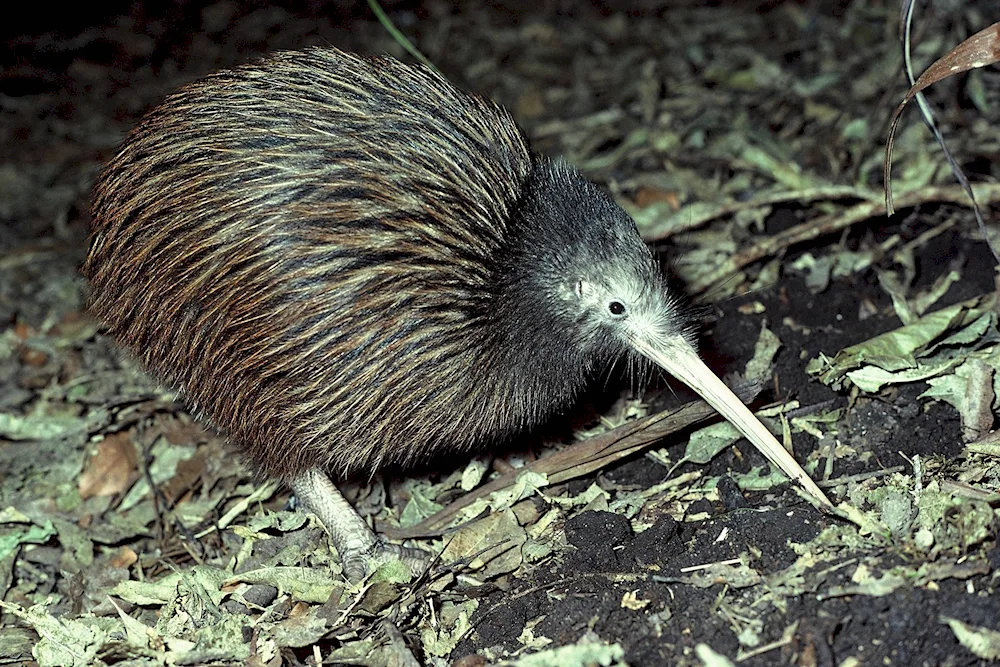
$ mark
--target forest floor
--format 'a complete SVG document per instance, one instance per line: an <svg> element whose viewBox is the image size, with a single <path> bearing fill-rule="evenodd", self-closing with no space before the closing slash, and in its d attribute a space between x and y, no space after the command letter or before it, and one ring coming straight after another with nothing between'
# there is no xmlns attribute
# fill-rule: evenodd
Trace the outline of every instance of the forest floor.
<svg viewBox="0 0 1000 667"><path fill-rule="evenodd" d="M423 469L345 484L351 501L383 531L442 556L415 582L387 567L358 588L347 585L320 525L288 505L288 490L252 478L220 436L196 423L175 395L141 372L85 313L87 286L77 271L87 251L90 187L126 132L167 93L204 74L275 50L321 45L410 59L362 3L277 2L265 8L223 0L213 3L115 3L58 15L42 5L3 29L0 87L0 468L0 665L227 664L520 665L977 665L1000 656L999 444L992 434L1000 365L994 258L940 150L912 104L902 119L894 154L896 215L885 217L881 168L890 115L904 94L896 5L884 2L613 2L386 3L394 24L453 82L508 106L540 152L566 158L626 207L698 307L701 355L720 376L758 382L755 407L840 509L838 517L819 512L728 427L689 404L694 395L661 377L638 389L625 377L602 375L571 415L501 453L431 462ZM950 150L975 184L992 239L1000 197L1000 72L988 68L940 82L926 91ZM938 2L921 6L914 38L914 61L922 68L997 19L980 3ZM582 465L588 444L627 442L633 454L598 466ZM669 428L647 416L677 410Z"/></svg>

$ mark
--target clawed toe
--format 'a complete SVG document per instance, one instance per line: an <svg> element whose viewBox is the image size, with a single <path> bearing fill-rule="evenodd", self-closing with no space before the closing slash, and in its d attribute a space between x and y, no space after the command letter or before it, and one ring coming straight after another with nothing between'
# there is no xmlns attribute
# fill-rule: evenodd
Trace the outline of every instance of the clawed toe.
<svg viewBox="0 0 1000 667"><path fill-rule="evenodd" d="M358 583L371 574L382 565L393 560L398 560L408 567L411 576L416 576L426 569L432 561L432 555L423 550L390 543L376 537L374 542L367 548L362 550L353 550L340 553L345 575L351 583Z"/></svg>

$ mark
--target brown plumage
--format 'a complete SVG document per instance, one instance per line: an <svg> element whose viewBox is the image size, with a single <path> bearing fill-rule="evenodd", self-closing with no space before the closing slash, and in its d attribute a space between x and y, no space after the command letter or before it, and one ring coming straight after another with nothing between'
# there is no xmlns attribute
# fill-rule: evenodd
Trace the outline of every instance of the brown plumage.
<svg viewBox="0 0 1000 667"><path fill-rule="evenodd" d="M492 103L462 94L437 75L389 59L371 60L330 50L278 54L262 64L216 74L172 96L142 122L104 172L95 195L93 248L85 269L93 285L92 311L109 324L110 332L151 367L185 390L186 400L232 435L268 475L290 476L319 463L345 473L413 459L453 427L443 416L454 411L465 422L455 446L468 445L517 421L498 394L474 397L462 381L481 350L474 340L496 273L492 258L504 248L507 219L532 165L527 145L511 117Z"/></svg>
<svg viewBox="0 0 1000 667"><path fill-rule="evenodd" d="M260 62L209 76L171 96L140 123L102 174L95 191L93 244L84 269L92 284L92 308L112 335L164 379L180 389L193 409L219 426L262 472L294 483L322 469L341 475L416 460L442 448L461 450L497 443L566 406L594 371L630 350L653 359L709 396L721 383L706 389L688 376L702 372L686 338L686 327L630 217L570 167L535 156L508 113L490 101L465 94L426 68L407 66L388 58L370 59L327 48L276 54ZM300 482L301 494L327 497L313 482Z"/></svg>

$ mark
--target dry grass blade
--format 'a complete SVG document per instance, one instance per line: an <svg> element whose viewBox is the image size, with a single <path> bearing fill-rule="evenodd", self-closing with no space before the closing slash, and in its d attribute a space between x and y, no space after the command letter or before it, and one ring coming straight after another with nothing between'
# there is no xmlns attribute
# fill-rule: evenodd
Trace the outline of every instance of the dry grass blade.
<svg viewBox="0 0 1000 667"><path fill-rule="evenodd" d="M463 496L434 515L409 528L379 527L380 531L394 539L404 539L441 535L460 511L477 500L514 484L520 475L529 471L547 475L550 484L556 484L585 475L638 452L670 435L718 413L704 401L693 401L676 410L666 411L638 420L547 455L518 469L502 475L479 488Z"/></svg>
<svg viewBox="0 0 1000 667"><path fill-rule="evenodd" d="M1000 61L1000 21L968 38L930 66L924 72L911 86L893 114L887 141L883 168L886 206L887 214L892 215L894 211L891 184L891 158L895 133L903 110L908 102L916 96L919 103L921 91L933 84L955 74L982 67ZM981 227L985 226L968 181L951 156L943 142L924 102L921 107L928 122L942 146L956 176L973 202L976 215ZM908 43L908 31L904 31L904 42ZM997 252L991 247L995 257Z"/></svg>
<svg viewBox="0 0 1000 667"><path fill-rule="evenodd" d="M440 73L436 66L398 29L376 0L367 0L369 7L376 18L379 22L392 37L399 44L412 56L425 66L434 71Z"/></svg>

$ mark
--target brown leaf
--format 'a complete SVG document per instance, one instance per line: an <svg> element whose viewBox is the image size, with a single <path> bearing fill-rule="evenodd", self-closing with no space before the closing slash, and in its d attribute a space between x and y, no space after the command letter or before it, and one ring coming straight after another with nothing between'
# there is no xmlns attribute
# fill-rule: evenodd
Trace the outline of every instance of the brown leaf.
<svg viewBox="0 0 1000 667"><path fill-rule="evenodd" d="M21 348L19 356L21 363L35 367L42 367L48 360L49 356L44 352L26 346Z"/></svg>
<svg viewBox="0 0 1000 667"><path fill-rule="evenodd" d="M655 188L642 186L636 191L633 199L635 206L642 209L658 203L665 203L674 211L679 210L681 203L679 196L676 192L670 192Z"/></svg>
<svg viewBox="0 0 1000 667"><path fill-rule="evenodd" d="M99 328L98 322L84 312L78 311L73 311L66 314L50 331L50 335L58 337L69 343L80 343L93 337Z"/></svg>
<svg viewBox="0 0 1000 667"><path fill-rule="evenodd" d="M110 561L110 566L118 568L127 568L138 561L138 555L134 550L127 546L122 546L112 557Z"/></svg>
<svg viewBox="0 0 1000 667"><path fill-rule="evenodd" d="M98 445L97 453L88 460L79 480L79 491L81 498L86 499L93 496L108 496L124 492L132 485L136 471L137 456L129 432L120 432L105 437Z"/></svg>
<svg viewBox="0 0 1000 667"><path fill-rule="evenodd" d="M1000 61L1000 21L966 39L949 52L926 69L907 93L906 100L912 98L916 93L933 84L950 76L976 68L980 68Z"/></svg>
<svg viewBox="0 0 1000 667"><path fill-rule="evenodd" d="M15 325L14 330L14 335L22 341L35 334L34 328L22 321L18 321Z"/></svg>
<svg viewBox="0 0 1000 667"><path fill-rule="evenodd" d="M199 486L199 482L206 471L206 455L204 447L200 447L191 458L178 462L175 475L161 486L161 491L172 504L177 504L187 501L192 494L192 490Z"/></svg>
<svg viewBox="0 0 1000 667"><path fill-rule="evenodd" d="M886 146L883 174L886 199L887 214L891 216L894 212L890 179L891 159L895 132L904 107L910 100L927 87L947 77L976 68L980 68L1000 61L1000 22L997 22L966 39L927 68L910 88L893 114Z"/></svg>
<svg viewBox="0 0 1000 667"><path fill-rule="evenodd" d="M205 427L185 415L159 415L150 430L150 435L155 437L156 431L162 434L171 444L178 445L200 444L205 442L213 436Z"/></svg>

